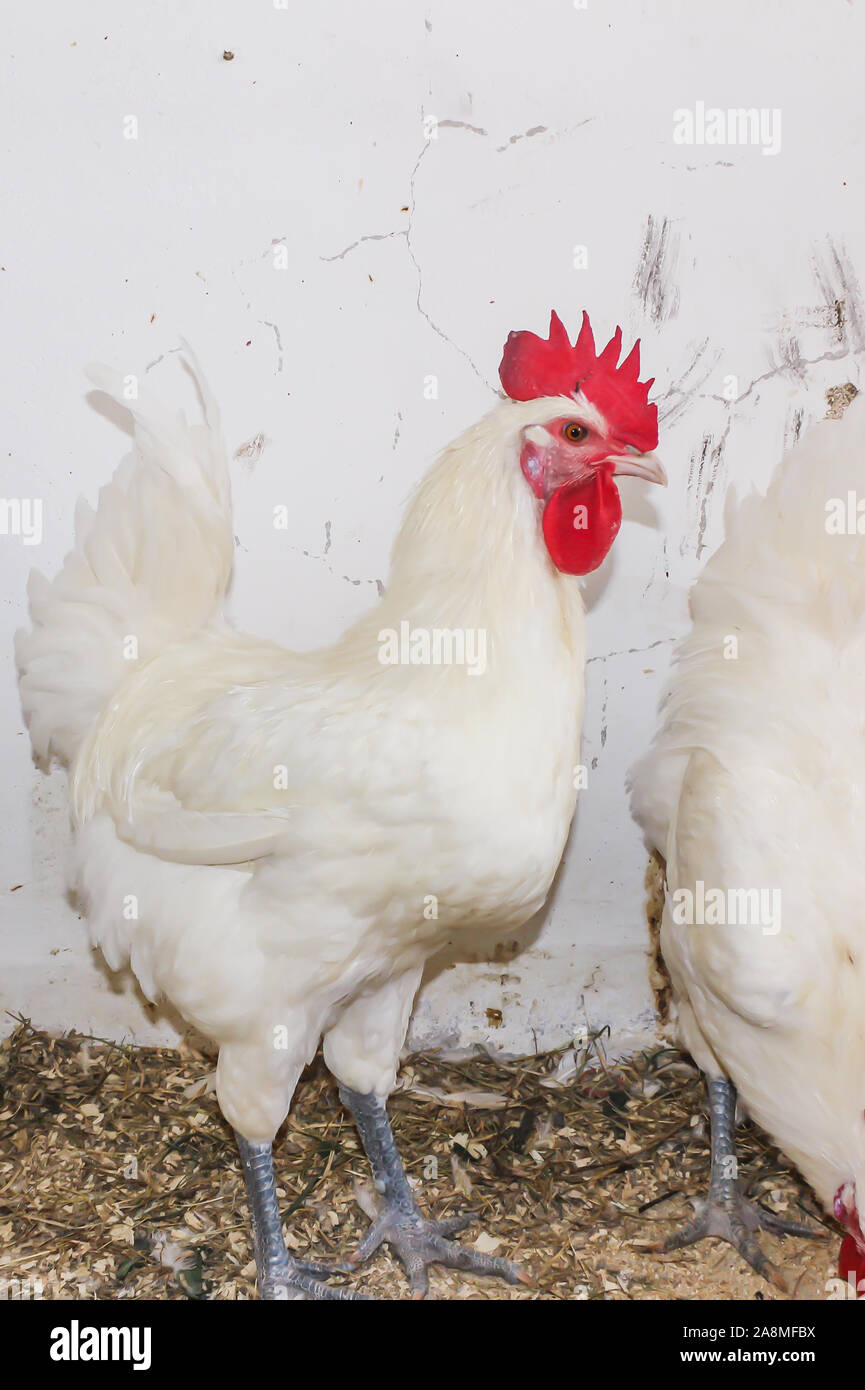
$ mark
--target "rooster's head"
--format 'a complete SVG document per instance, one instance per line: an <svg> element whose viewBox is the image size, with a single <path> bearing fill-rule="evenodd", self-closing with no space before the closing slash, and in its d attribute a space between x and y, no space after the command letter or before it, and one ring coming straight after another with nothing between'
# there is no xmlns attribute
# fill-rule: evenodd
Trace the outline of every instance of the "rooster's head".
<svg viewBox="0 0 865 1390"><path fill-rule="evenodd" d="M578 338L572 346L560 318L553 311L547 340L526 331L510 333L504 349L499 375L506 394L514 401L561 398L561 415L523 429L520 458L522 471L536 497L543 502L543 533L550 556L560 571L585 575L599 567L619 531L623 512L614 477L626 474L666 484L664 470L652 451L657 443L657 406L648 404L648 391L653 381L639 382L639 340L620 365L622 334L620 327L600 354L596 353L591 325L585 311Z"/></svg>

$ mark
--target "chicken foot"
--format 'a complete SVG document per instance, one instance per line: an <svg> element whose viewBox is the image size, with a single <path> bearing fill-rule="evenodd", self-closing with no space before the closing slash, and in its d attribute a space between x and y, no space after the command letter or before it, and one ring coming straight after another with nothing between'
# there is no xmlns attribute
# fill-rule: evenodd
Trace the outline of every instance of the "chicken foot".
<svg viewBox="0 0 865 1390"><path fill-rule="evenodd" d="M318 1276L328 1277L340 1271L325 1266L295 1260L286 1250L279 1213L271 1143L251 1143L237 1133L237 1139L252 1216L255 1257L260 1299L273 1301L295 1299L345 1300L363 1297L344 1287L336 1287L320 1282Z"/></svg>
<svg viewBox="0 0 865 1390"><path fill-rule="evenodd" d="M780 1290L787 1291L787 1284L781 1271L769 1260L756 1239L755 1232L761 1230L790 1235L822 1239L824 1234L802 1223L786 1219L767 1211L741 1195L737 1182L735 1127L736 1091L732 1082L723 1077L707 1077L711 1132L711 1173L707 1198L694 1201L696 1216L666 1240L652 1245L653 1249L667 1254L712 1236L730 1243L755 1271Z"/></svg>
<svg viewBox="0 0 865 1390"><path fill-rule="evenodd" d="M397 1149L384 1102L373 1093L361 1094L341 1085L339 1089L340 1098L352 1114L371 1165L376 1189L384 1200L366 1235L349 1260L349 1268L359 1265L384 1243L393 1247L407 1272L412 1298L423 1299L428 1291L427 1265L438 1264L478 1274L499 1276L511 1283L530 1283L529 1277L518 1265L506 1259L481 1253L447 1238L466 1227L472 1219L472 1213L437 1221L424 1217L417 1204Z"/></svg>

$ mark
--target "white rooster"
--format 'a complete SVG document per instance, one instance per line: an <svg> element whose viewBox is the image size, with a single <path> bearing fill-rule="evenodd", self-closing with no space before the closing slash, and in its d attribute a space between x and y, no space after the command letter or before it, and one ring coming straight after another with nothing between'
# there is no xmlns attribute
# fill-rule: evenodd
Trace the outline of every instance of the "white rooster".
<svg viewBox="0 0 865 1390"><path fill-rule="evenodd" d="M681 1038L707 1076L712 1130L712 1170L708 1201L698 1204L696 1219L663 1247L672 1250L708 1234L729 1240L754 1268L782 1287L785 1280L758 1245L759 1228L804 1235L816 1233L747 1202L737 1188L734 1137L736 1097L800 1169L827 1210L834 1211L848 1230L844 1263L849 1270L865 1260L865 878L859 870L865 835L865 520L855 512L856 491L865 475L865 401L856 400L842 420L829 419L812 428L779 465L765 497L753 496L727 510L726 539L706 566L691 595L692 631L680 644L660 734L633 774L633 809L651 844L666 858L667 893L661 936Z"/></svg>
<svg viewBox="0 0 865 1390"><path fill-rule="evenodd" d="M35 752L69 764L75 833L75 879L96 941L113 969L129 962L148 998L166 997L219 1046L217 1093L222 1110L237 1134L252 1210L261 1297L350 1297L286 1253L275 1193L271 1143L288 1110L298 1076L323 1037L324 1057L358 1126L383 1204L353 1264L387 1241L405 1262L414 1296L424 1296L429 1262L518 1279L518 1267L447 1239L464 1221L434 1222L422 1216L394 1145L386 1110L423 965L461 926L512 929L538 911L550 888L571 824L583 702L584 610L577 576L598 566L613 542L621 516L615 473L665 481L654 455L658 416L639 377L638 345L620 366L621 331L597 356L587 315L575 346L554 314L549 339L512 333L500 369L508 399L446 449L417 490L395 544L387 591L379 606L327 649L301 655L234 631L221 616L234 553L227 459L213 398L196 371L207 424L191 428L147 396L127 403L117 376L96 368L91 378L135 415L135 450L100 494L97 510L80 509L74 549L54 582L31 576L32 631L18 640L22 698ZM427 659L435 641L459 653L459 636L485 641L485 661L474 666ZM392 660L391 638L408 624L408 661Z"/></svg>

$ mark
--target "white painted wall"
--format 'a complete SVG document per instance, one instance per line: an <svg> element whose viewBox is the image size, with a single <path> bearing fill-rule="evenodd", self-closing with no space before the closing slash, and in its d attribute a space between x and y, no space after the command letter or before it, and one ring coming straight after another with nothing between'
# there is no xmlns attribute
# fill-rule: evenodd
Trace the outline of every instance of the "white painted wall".
<svg viewBox="0 0 865 1390"><path fill-rule="evenodd" d="M618 1048L645 1036L654 1023L645 967L644 854L627 812L622 778L649 735L671 641L685 623L687 586L720 536L725 488L764 483L800 411L805 424L823 414L825 387L861 375L865 315L855 274L863 272L863 11L844 0L728 0L724 6L629 1L455 0L249 4L47 0L6 14L3 47L2 262L3 496L43 499L42 545L3 535L3 652L24 615L23 586L31 563L53 572L70 542L72 504L80 492L92 499L128 442L86 399L82 363L97 358L149 378L171 400L187 385L172 355L182 333L198 348L222 406L235 464L237 571L232 608L238 623L294 646L323 644L375 599L405 495L440 447L490 406L502 341L510 328L544 329L552 305L574 326L584 305L599 329L640 333L662 411L661 446L672 484L664 497L623 485L627 522L604 573L587 587L593 603L585 757L592 771L557 892L533 946L509 964L448 968L424 990L413 1031L418 1043L488 1041L515 1051L561 1043L583 1021L610 1025ZM88 952L84 928L62 897L66 820L63 780L34 773L9 664L1 684L4 745L2 872L3 904L0 1008L29 1014L36 1023L153 1040L172 1032L129 992L112 992ZM674 143L674 110L697 105L780 109L781 149ZM273 531L272 507L291 504L291 531ZM438 400L424 400L423 379L439 378ZM574 269L574 246L587 247L588 269ZM503 1010L503 1027L490 1031L486 1008ZM287 247L287 270L274 268L274 245ZM126 117L138 118L138 139L123 138ZM639 267L648 236L650 281Z"/></svg>

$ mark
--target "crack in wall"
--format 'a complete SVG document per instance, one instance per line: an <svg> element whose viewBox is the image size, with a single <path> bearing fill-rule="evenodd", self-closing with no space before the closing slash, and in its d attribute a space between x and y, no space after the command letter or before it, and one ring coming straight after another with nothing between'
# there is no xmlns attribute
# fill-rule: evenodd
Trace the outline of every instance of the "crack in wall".
<svg viewBox="0 0 865 1390"><path fill-rule="evenodd" d="M423 304L423 270L412 243L413 221L417 206L416 181L420 166L432 142L427 139L411 171L409 180L410 190L408 222L405 228L382 233L364 234L334 255L318 257L321 262L328 263L342 260L360 246L367 242L404 238L411 263L417 276L416 309L439 338L463 357L479 380L493 393L497 393L497 388L484 374L467 351L444 331ZM447 118L436 122L436 129L449 129L462 130L483 138L490 138L487 130L467 122ZM520 141L549 133L549 127L535 126L511 135L505 145L496 147L496 152L504 152ZM273 238L269 247L258 256L240 262L230 270L238 289L245 295L236 276L236 270L272 254L272 248L283 243L286 237ZM275 325L260 319L276 333L280 353L278 371L282 371L282 345ZM569 128L569 133L593 122L596 118L591 116ZM246 308L250 310L251 304L247 299Z"/></svg>
<svg viewBox="0 0 865 1390"><path fill-rule="evenodd" d="M447 128L464 130L477 135L487 137L488 133L485 129L478 127L466 122L459 121L452 119L445 119L436 122L437 129Z"/></svg>
<svg viewBox="0 0 865 1390"><path fill-rule="evenodd" d="M338 578L355 587L359 587L363 585L374 585L379 599L385 596L385 583L379 578L358 577L341 574L328 562L326 558L332 546L332 522L328 519L324 524L325 541L323 553L317 553L296 545L289 545L288 548L295 553L319 563L334 577Z"/></svg>
<svg viewBox="0 0 865 1390"><path fill-rule="evenodd" d="M154 367L158 365L164 360L166 356L173 355L183 351L182 344L177 347L167 350L160 355L145 366L144 374L147 375Z"/></svg>
<svg viewBox="0 0 865 1390"><path fill-rule="evenodd" d="M668 386L664 392L654 398L659 408L659 425L669 425L691 409L695 400L700 398L700 388L706 384L723 356L718 349L708 359L704 360L709 352L709 340L707 336L695 349L691 361L684 371ZM702 371L699 379L689 383L689 379L702 364Z"/></svg>
<svg viewBox="0 0 865 1390"><path fill-rule="evenodd" d="M513 145L524 139L530 139L542 134L548 133L548 127L544 126L534 126L523 132L512 135L505 144L496 148L497 153L504 152Z"/></svg>
<svg viewBox="0 0 865 1390"><path fill-rule="evenodd" d="M280 331L277 325L273 322L266 320L258 320L259 323L271 329L275 335L278 357L278 361L275 374L280 374L283 370L283 346Z"/></svg>
<svg viewBox="0 0 865 1390"><path fill-rule="evenodd" d="M587 657L586 666L595 662L604 662L610 659L621 657L626 655L639 654L652 650L662 645L669 644L676 641L676 637L671 636L655 640L646 646L612 651L607 653Z"/></svg>
<svg viewBox="0 0 865 1390"><path fill-rule="evenodd" d="M422 162L432 143L428 140L418 156L410 176L410 208L408 224L406 231L406 243L410 259L417 275L417 283L416 308L439 338L458 352L468 363L479 380L491 391L496 390L479 369L469 354L444 332L422 305L423 281L423 273L412 243L413 222L416 209L416 178Z"/></svg>
<svg viewBox="0 0 865 1390"><path fill-rule="evenodd" d="M351 243L340 252L331 256L319 256L319 260L326 263L342 260L360 245L369 242L383 241L389 239L407 236L407 229L403 228L386 233L378 234L367 234L361 236Z"/></svg>
<svg viewBox="0 0 865 1390"><path fill-rule="evenodd" d="M836 351L828 351L813 358L803 358L799 352L797 340L793 338L788 361L774 364L771 368L753 379L743 393L731 399L714 393L703 393L700 398L718 401L727 406L737 406L746 399L758 385L779 376L792 374L800 380L804 380L807 368L815 366L827 361L840 361L852 355L857 355L865 349L852 349L846 346Z"/></svg>

